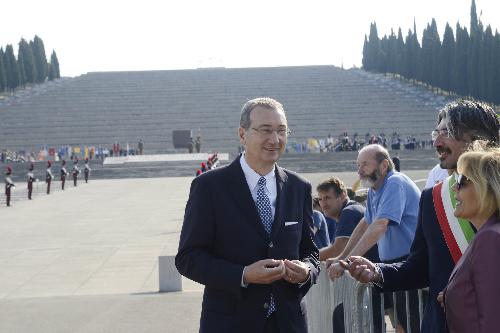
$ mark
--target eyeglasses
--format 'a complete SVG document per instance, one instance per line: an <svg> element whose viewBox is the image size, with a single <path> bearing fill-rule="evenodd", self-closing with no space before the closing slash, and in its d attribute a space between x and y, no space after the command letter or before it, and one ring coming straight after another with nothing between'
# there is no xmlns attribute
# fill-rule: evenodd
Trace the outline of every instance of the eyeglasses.
<svg viewBox="0 0 500 333"><path fill-rule="evenodd" d="M255 131L260 134L259 135L267 137L271 136L275 131L279 137L287 137L291 133L290 129L286 128L281 128L275 129L268 127L261 127L259 128L250 128Z"/></svg>
<svg viewBox="0 0 500 333"><path fill-rule="evenodd" d="M466 184L472 182L469 178L462 174L460 174L456 173L455 176L456 184L456 188L457 190L461 190L465 185Z"/></svg>
<svg viewBox="0 0 500 333"><path fill-rule="evenodd" d="M436 129L431 132L431 137L434 142L438 137L442 135L448 138L450 137L450 133L448 129L446 128L442 128L444 129Z"/></svg>

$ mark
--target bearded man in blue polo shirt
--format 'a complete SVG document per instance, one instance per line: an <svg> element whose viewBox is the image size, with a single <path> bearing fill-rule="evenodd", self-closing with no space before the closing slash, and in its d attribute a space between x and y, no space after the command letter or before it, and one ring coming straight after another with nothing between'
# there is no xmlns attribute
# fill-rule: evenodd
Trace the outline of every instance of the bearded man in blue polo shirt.
<svg viewBox="0 0 500 333"><path fill-rule="evenodd" d="M398 262L405 259L410 252L410 247L414 237L417 224L420 192L415 183L407 175L395 171L393 162L388 152L383 146L376 144L370 144L359 151L357 162L360 181L363 186L369 188L364 218L358 224L344 250L336 259L343 259L349 256L363 256L373 246L377 243L380 260L386 263ZM416 291L412 291L410 294L411 332L419 332L418 297ZM395 297L399 323L402 327L406 327L405 297L404 292L398 292ZM344 268L334 261L329 270L329 275L332 280L343 274Z"/></svg>

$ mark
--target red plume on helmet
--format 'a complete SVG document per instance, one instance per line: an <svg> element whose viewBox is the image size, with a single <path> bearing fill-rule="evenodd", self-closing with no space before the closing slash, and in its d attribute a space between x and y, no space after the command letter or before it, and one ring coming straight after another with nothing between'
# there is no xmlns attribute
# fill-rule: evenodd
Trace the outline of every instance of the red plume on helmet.
<svg viewBox="0 0 500 333"><path fill-rule="evenodd" d="M66 162L65 160L62 160L62 164L63 166L67 163Z"/></svg>
<svg viewBox="0 0 500 333"><path fill-rule="evenodd" d="M51 167L51 163L52 165L51 161L47 161L47 167Z"/></svg>
<svg viewBox="0 0 500 333"><path fill-rule="evenodd" d="M34 163L31 163L29 169L31 172L34 168Z"/></svg>
<svg viewBox="0 0 500 333"><path fill-rule="evenodd" d="M6 174L9 175L12 173L12 168L9 166L7 166L6 169Z"/></svg>

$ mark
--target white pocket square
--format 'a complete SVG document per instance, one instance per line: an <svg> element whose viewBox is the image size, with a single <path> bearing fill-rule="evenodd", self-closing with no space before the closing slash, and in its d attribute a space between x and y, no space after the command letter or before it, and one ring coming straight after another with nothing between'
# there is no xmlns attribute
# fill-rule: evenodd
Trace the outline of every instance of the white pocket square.
<svg viewBox="0 0 500 333"><path fill-rule="evenodd" d="M288 226L298 224L298 222L285 222L285 226Z"/></svg>

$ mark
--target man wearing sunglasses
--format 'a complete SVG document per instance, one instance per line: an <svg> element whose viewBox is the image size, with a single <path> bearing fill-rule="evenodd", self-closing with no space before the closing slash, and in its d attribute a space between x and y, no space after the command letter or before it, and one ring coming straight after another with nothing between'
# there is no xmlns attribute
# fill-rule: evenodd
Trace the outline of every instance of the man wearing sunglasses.
<svg viewBox="0 0 500 333"><path fill-rule="evenodd" d="M374 264L362 257L350 257L350 263L341 262L358 281L373 283L384 291L395 291L429 287L429 299L425 309L421 332L445 332L445 321L444 312L437 300L438 295L444 288L456 263L467 247L475 232L468 221L455 218L453 212L455 205L455 192L450 190L456 181L453 175L431 188L423 190L420 201L418 223L410 254L406 260L392 264ZM448 104L439 113L436 127L432 134L435 148L442 168L453 174L456 170L458 158L474 140L487 140L498 145L499 141L499 123L496 112L486 104L468 100L459 100Z"/></svg>

